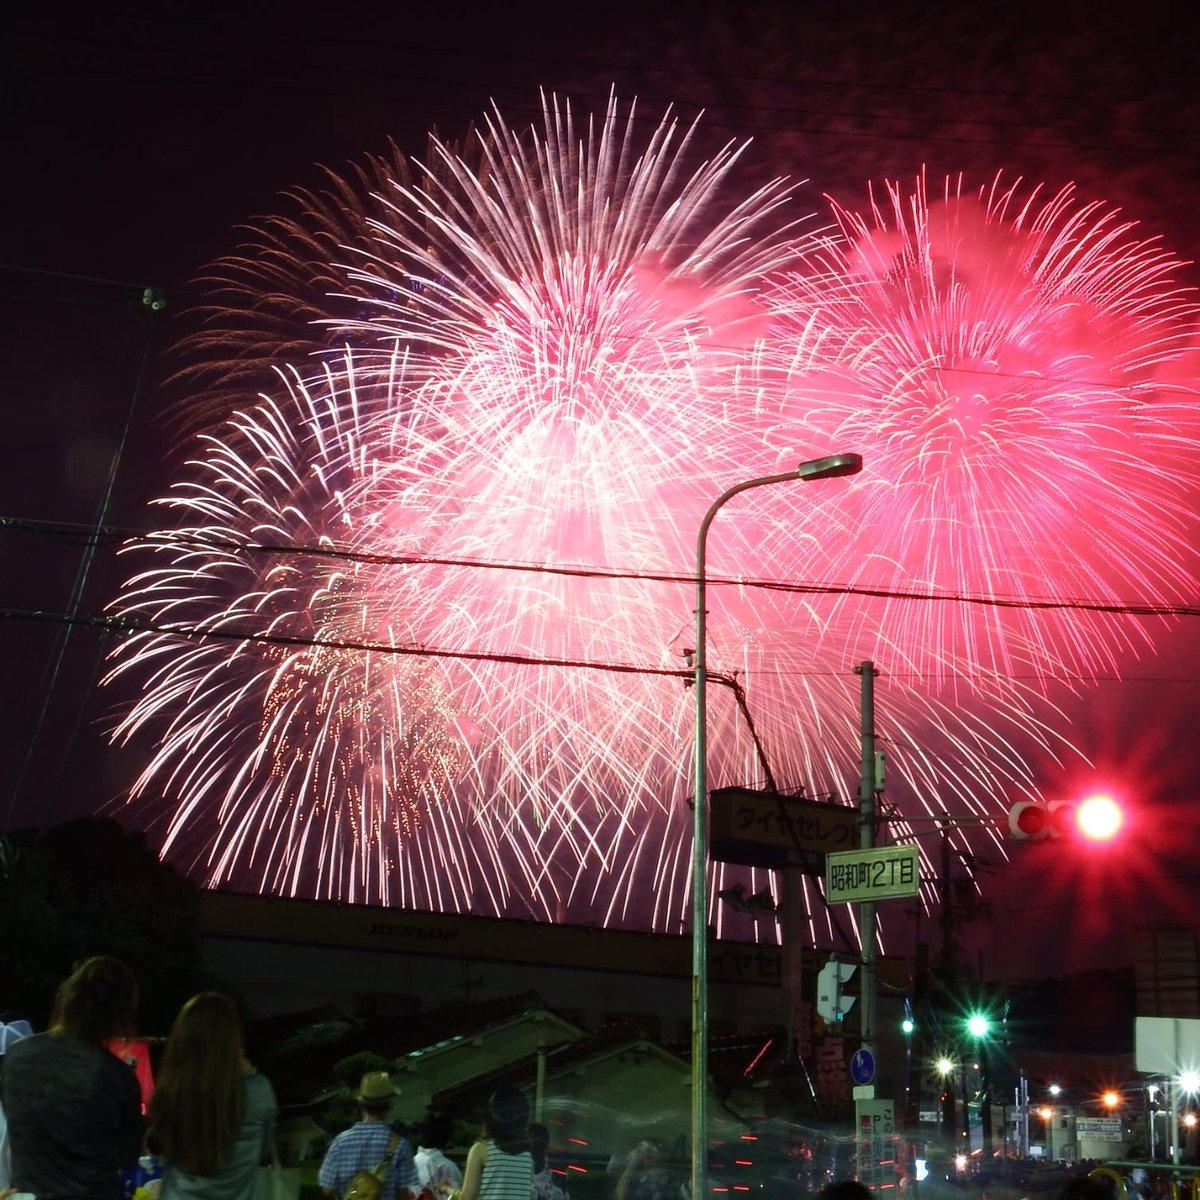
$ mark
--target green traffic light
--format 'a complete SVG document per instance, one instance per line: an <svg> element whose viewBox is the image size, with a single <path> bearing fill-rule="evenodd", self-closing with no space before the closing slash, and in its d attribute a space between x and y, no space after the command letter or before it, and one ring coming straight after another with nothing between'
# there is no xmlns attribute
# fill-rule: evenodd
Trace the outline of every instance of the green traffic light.
<svg viewBox="0 0 1200 1200"><path fill-rule="evenodd" d="M967 1028L970 1035L976 1038L981 1038L986 1036L990 1032L991 1024L990 1020L986 1014L980 1013L973 1013L968 1017L967 1024Z"/></svg>
<svg viewBox="0 0 1200 1200"><path fill-rule="evenodd" d="M912 1034L915 1028L915 1024L911 1017L904 1017L901 1024L902 1032L907 1035Z"/></svg>

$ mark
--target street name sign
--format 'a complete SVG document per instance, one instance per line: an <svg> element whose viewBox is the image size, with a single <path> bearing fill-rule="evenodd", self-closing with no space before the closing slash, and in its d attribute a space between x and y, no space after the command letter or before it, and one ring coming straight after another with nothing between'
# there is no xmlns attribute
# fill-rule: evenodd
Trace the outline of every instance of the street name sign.
<svg viewBox="0 0 1200 1200"><path fill-rule="evenodd" d="M710 854L715 861L776 869L792 867L803 873L818 875L823 874L827 853L853 848L857 839L858 817L856 809L834 803L739 787L714 789L710 794Z"/></svg>
<svg viewBox="0 0 1200 1200"><path fill-rule="evenodd" d="M919 853L917 845L901 845L832 853L826 855L825 884L826 903L867 902L890 898L916 896L920 887Z"/></svg>

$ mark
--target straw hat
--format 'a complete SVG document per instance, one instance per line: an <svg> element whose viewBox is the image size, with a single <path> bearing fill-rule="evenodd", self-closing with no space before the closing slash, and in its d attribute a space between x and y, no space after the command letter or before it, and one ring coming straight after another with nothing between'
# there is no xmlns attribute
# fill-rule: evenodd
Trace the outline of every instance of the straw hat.
<svg viewBox="0 0 1200 1200"><path fill-rule="evenodd" d="M357 1099L361 1101L377 1101L393 1098L401 1094L401 1089L393 1084L389 1073L385 1071L377 1071L364 1074L361 1080Z"/></svg>

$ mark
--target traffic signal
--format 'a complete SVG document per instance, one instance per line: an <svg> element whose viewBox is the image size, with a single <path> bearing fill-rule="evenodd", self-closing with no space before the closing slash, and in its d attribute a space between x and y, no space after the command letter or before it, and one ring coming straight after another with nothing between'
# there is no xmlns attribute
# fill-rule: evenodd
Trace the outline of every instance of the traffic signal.
<svg viewBox="0 0 1200 1200"><path fill-rule="evenodd" d="M1082 800L1022 801L1015 804L1009 809L1008 818L1010 837L1017 841L1037 841L1049 838L1078 837L1093 841L1106 841L1115 836L1123 824L1124 816L1121 807L1109 796L1097 793Z"/></svg>
<svg viewBox="0 0 1200 1200"><path fill-rule="evenodd" d="M856 997L846 995L843 989L846 983L853 975L857 969L857 965L830 959L818 974L817 989L817 1014L827 1022L841 1022L854 1004Z"/></svg>
<svg viewBox="0 0 1200 1200"><path fill-rule="evenodd" d="M1014 841L1035 841L1071 835L1074 831L1075 804L1065 800L1045 801L1021 801L1011 806L1008 816L1010 834Z"/></svg>

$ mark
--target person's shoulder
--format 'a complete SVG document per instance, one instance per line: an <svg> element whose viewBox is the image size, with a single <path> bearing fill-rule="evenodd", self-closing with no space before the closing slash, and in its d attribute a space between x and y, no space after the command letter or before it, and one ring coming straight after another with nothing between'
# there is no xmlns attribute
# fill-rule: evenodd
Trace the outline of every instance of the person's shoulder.
<svg viewBox="0 0 1200 1200"><path fill-rule="evenodd" d="M249 1093L274 1094L273 1086L269 1078L256 1070L253 1070L244 1075L244 1082L245 1090Z"/></svg>
<svg viewBox="0 0 1200 1200"><path fill-rule="evenodd" d="M255 1071L244 1076L244 1093L246 1104L260 1114L277 1110L278 1106L274 1088L268 1077Z"/></svg>
<svg viewBox="0 0 1200 1200"><path fill-rule="evenodd" d="M331 1151L335 1148L345 1144L355 1133L361 1123L356 1123L338 1133L332 1138L329 1148Z"/></svg>
<svg viewBox="0 0 1200 1200"><path fill-rule="evenodd" d="M50 1036L44 1033L29 1036L14 1042L6 1050L6 1064L10 1066L14 1063L35 1059L44 1052L43 1049Z"/></svg>

